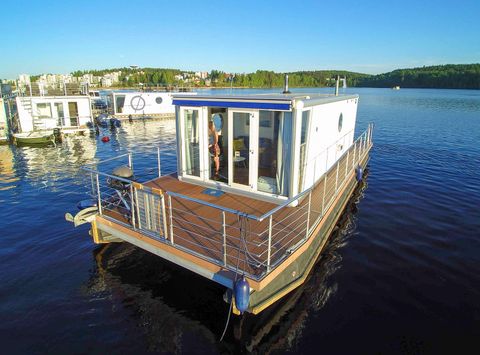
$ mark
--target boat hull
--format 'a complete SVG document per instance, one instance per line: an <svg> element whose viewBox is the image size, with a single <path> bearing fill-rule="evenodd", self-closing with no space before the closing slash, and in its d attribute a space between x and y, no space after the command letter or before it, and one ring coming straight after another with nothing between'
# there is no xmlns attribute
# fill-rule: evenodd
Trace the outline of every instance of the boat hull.
<svg viewBox="0 0 480 355"><path fill-rule="evenodd" d="M352 173L347 183L338 195L326 215L312 232L308 242L298 249L291 257L296 259L287 265L279 266L279 270L276 277L268 283L266 287L253 292L250 296L250 305L248 312L258 314L268 307L300 286L305 282L334 229L350 199L358 183L355 174ZM360 165L365 169L368 162L368 153ZM239 314L240 312L234 308L234 313Z"/></svg>
<svg viewBox="0 0 480 355"><path fill-rule="evenodd" d="M40 136L25 136L15 135L14 133L14 138L15 144L20 145L39 145L54 144L55 140L53 133L52 134Z"/></svg>

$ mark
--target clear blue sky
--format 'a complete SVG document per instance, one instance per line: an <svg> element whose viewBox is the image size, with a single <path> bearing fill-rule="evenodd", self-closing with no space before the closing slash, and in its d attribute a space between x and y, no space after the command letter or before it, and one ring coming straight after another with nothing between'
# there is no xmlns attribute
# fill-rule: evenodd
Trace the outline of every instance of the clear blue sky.
<svg viewBox="0 0 480 355"><path fill-rule="evenodd" d="M229 72L250 72L259 69L273 70L278 72L304 70L341 69L369 73L381 73L395 69L440 64L480 63L480 0L436 1L407 0L395 1L263 1L259 0L221 1L211 0L203 1L99 1L65 1L3 1L1 7L0 78L15 78L18 74L67 73L75 70L112 68L132 65L207 71L217 69Z"/></svg>

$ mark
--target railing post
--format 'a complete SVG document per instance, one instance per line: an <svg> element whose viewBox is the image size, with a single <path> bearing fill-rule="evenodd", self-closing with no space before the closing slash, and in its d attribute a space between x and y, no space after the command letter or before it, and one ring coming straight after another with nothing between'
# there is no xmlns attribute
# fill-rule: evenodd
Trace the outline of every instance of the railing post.
<svg viewBox="0 0 480 355"><path fill-rule="evenodd" d="M309 236L309 226L310 222L311 204L311 191L313 190L310 190L308 198L308 207L307 218L306 231L305 240L307 240Z"/></svg>
<svg viewBox="0 0 480 355"><path fill-rule="evenodd" d="M223 246L223 259L224 265L226 268L227 264L227 257L226 232L226 222L225 211L222 211L222 228Z"/></svg>
<svg viewBox="0 0 480 355"><path fill-rule="evenodd" d="M157 147L157 154L158 170L158 177L161 177L161 168L160 151L160 147Z"/></svg>
<svg viewBox="0 0 480 355"><path fill-rule="evenodd" d="M268 238L268 242L267 259L267 272L271 271L270 270L271 260L271 247L272 229L272 215L270 215L269 220L269 228L268 233L269 233Z"/></svg>
<svg viewBox="0 0 480 355"><path fill-rule="evenodd" d="M90 172L91 184L91 196L94 196L95 188L94 180L93 176L93 172Z"/></svg>
<svg viewBox="0 0 480 355"><path fill-rule="evenodd" d="M361 139L362 152L361 156L362 158L365 152L365 136L366 135L362 134Z"/></svg>
<svg viewBox="0 0 480 355"><path fill-rule="evenodd" d="M173 246L174 242L173 225L173 217L172 200L170 194L169 197L169 210L170 228L170 240Z"/></svg>
<svg viewBox="0 0 480 355"><path fill-rule="evenodd" d="M349 156L350 148L347 152L347 154L345 166L345 174L344 179L348 178L347 177L348 167L349 160Z"/></svg>
<svg viewBox="0 0 480 355"><path fill-rule="evenodd" d="M142 192L143 198L143 204L144 212L146 227L148 229L152 229L150 211L150 203L151 203L150 199L150 195L145 193L146 192ZM141 219L139 213L139 223Z"/></svg>
<svg viewBox="0 0 480 355"><path fill-rule="evenodd" d="M166 215L165 202L165 197L162 193L161 198L161 204L163 224L163 228L164 238L167 239L168 239L167 225Z"/></svg>
<svg viewBox="0 0 480 355"><path fill-rule="evenodd" d="M129 167L132 171L133 173L133 164L132 157L132 153L128 153L128 163Z"/></svg>
<svg viewBox="0 0 480 355"><path fill-rule="evenodd" d="M354 150L352 162L352 169L355 169L355 165L356 155L357 142L355 140L354 145Z"/></svg>
<svg viewBox="0 0 480 355"><path fill-rule="evenodd" d="M97 196L97 200L98 210L100 215L103 215L103 211L101 201L100 185L99 182L99 176L100 175L96 174L96 180Z"/></svg>
<svg viewBox="0 0 480 355"><path fill-rule="evenodd" d="M134 230L136 229L135 206L136 208L137 213L138 217L140 215L138 201L138 197L136 189L134 191L133 183L130 183L130 187L131 203L131 217L132 225ZM141 228L140 221L139 222L139 228Z"/></svg>
<svg viewBox="0 0 480 355"><path fill-rule="evenodd" d="M339 168L339 161L337 161L336 174L335 189L335 193L337 193L338 186L338 182Z"/></svg>
<svg viewBox="0 0 480 355"><path fill-rule="evenodd" d="M326 192L327 180L327 172L325 172L324 185L324 189L322 199L322 216L324 215L325 199Z"/></svg>

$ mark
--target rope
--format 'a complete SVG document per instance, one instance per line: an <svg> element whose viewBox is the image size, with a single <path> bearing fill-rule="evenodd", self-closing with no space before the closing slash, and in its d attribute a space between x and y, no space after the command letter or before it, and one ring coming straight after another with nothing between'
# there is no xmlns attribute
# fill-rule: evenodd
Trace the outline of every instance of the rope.
<svg viewBox="0 0 480 355"><path fill-rule="evenodd" d="M234 287L232 288L232 293L230 303L230 305L226 322L222 335L220 339L220 342L222 342L229 324L230 319L233 307L233 297ZM234 286L235 286L237 280L239 264L240 260L239 255L240 257L240 248L238 248L237 259L237 264L235 272L235 279L233 285ZM240 216L237 215L237 217L240 229L240 236L242 236L242 226Z"/></svg>

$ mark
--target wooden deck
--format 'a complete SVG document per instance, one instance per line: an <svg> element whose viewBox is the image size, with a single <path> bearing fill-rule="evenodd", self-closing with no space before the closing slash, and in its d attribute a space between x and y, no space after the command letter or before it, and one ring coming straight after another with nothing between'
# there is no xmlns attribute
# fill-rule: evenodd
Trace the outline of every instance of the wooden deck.
<svg viewBox="0 0 480 355"><path fill-rule="evenodd" d="M266 270L267 261L268 233L268 220L260 222L242 217L237 214L225 212L225 227L226 243L224 247L223 228L223 215L222 210L181 198L172 196L172 220L174 243L188 249L236 269L237 268L257 277ZM259 217L278 205L224 191L218 198L205 193L206 187L179 181L174 174L162 177L146 184L150 187L160 189L166 193L173 192L223 207ZM291 226L284 231L292 231L297 227Z"/></svg>

